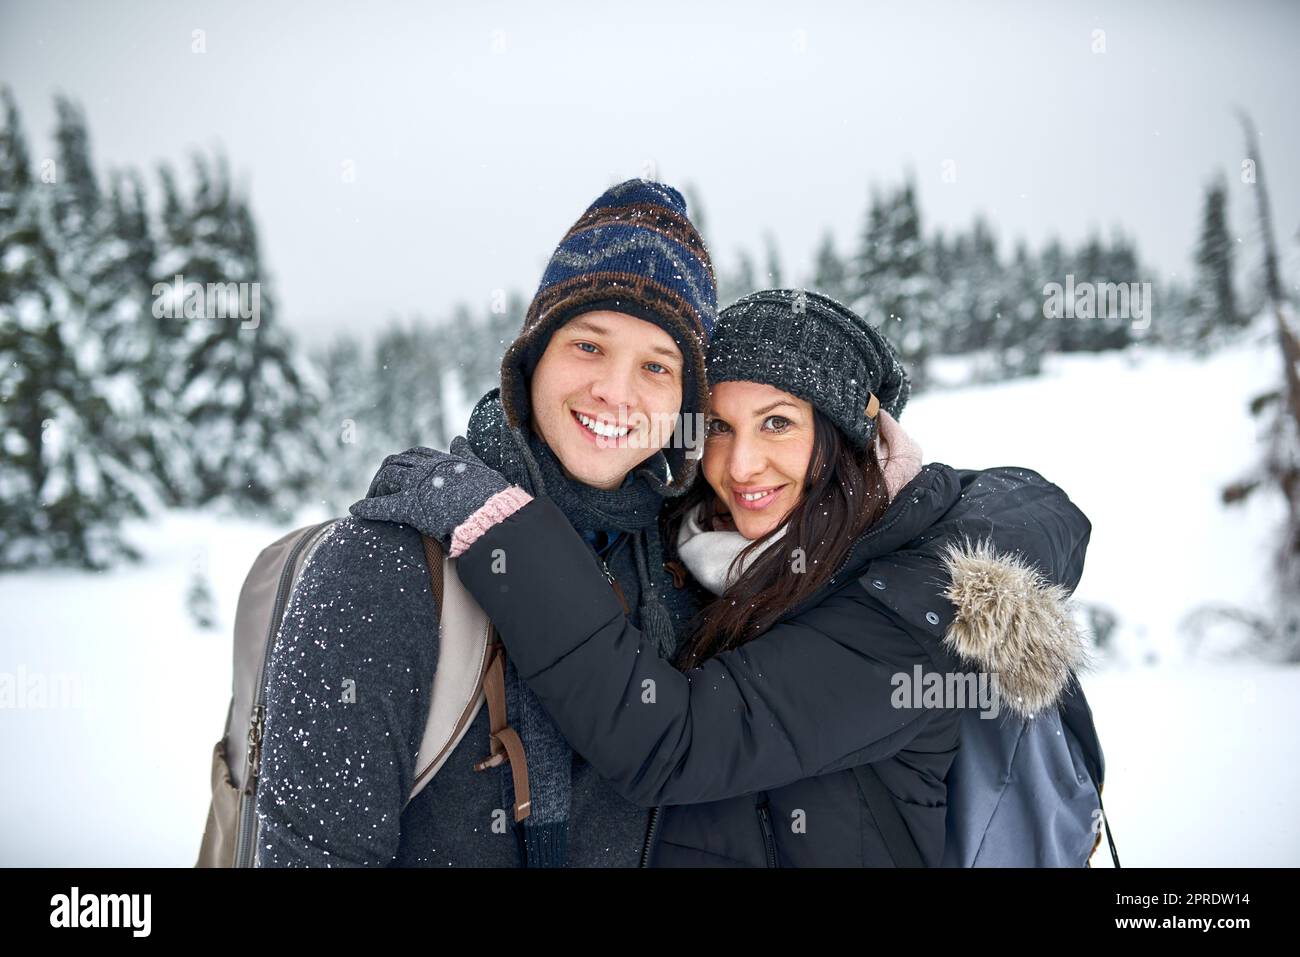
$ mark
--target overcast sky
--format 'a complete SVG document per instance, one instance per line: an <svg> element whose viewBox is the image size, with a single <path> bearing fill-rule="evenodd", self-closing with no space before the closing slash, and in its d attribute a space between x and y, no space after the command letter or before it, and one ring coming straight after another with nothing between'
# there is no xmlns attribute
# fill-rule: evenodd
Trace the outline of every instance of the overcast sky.
<svg viewBox="0 0 1300 957"><path fill-rule="evenodd" d="M703 201L714 258L730 268L743 245L758 254L766 230L776 234L791 280L805 277L819 235L830 227L844 250L857 239L872 185L894 185L910 170L916 178L926 226L966 226L978 210L987 213L1007 249L1014 238L1075 240L1118 223L1136 237L1155 278L1189 269L1205 182L1218 170L1228 176L1233 229L1250 239L1249 187L1239 181L1244 145L1232 108L1246 106L1259 129L1280 239L1293 244L1300 221L1300 110L1300 3L743 3L724 10L702 2L504 4L365 3L99 2L0 0L0 79L13 87L35 158L51 155L55 91L79 98L87 111L97 166L185 164L192 149L221 146L251 197L282 316L300 332L364 328L393 316L442 315L458 300L486 306L497 287L532 293L552 247L590 201L611 182L648 173L677 186L694 185ZM194 30L204 30L205 53L192 52ZM944 182L945 160L955 164L956 182Z"/></svg>

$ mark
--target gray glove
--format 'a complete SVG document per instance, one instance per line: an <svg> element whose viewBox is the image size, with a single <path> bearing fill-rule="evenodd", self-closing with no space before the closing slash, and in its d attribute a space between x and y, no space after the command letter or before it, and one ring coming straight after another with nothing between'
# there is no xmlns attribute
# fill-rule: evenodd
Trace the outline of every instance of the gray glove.
<svg viewBox="0 0 1300 957"><path fill-rule="evenodd" d="M510 483L475 456L464 437L456 437L447 453L424 447L415 447L386 458L372 481L366 497L350 506L349 513L358 518L408 524L436 540L449 550L453 532L495 495L510 487Z"/></svg>

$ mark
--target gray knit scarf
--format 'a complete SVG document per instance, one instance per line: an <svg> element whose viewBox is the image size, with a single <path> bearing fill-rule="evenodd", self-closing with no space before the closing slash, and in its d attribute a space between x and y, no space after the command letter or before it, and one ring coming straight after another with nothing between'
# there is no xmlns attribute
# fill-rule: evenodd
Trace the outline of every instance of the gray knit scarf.
<svg viewBox="0 0 1300 957"><path fill-rule="evenodd" d="M534 496L551 498L577 530L631 534L638 579L637 625L657 642L662 656L671 658L677 644L672 617L660 598L651 570L663 567L662 547L656 527L666 491L666 465L661 454L650 458L623 487L611 491L591 488L566 477L554 453L533 433L508 426L497 388L482 397L471 415L466 435L472 449L485 463ZM526 866L563 867L571 793L572 750L531 689L522 681L507 655L505 681L507 714L511 725L521 737L527 757L531 808L524 826ZM502 765L501 787L504 808L514 807L513 781L508 763Z"/></svg>

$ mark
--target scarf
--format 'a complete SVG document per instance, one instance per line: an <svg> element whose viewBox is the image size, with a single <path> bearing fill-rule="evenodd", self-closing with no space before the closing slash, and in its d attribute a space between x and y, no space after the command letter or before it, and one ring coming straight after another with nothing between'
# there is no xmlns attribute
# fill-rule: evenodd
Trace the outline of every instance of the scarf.
<svg viewBox="0 0 1300 957"><path fill-rule="evenodd" d="M714 595L721 595L748 571L753 562L765 551L785 535L786 528L782 527L763 544L748 556L736 568L736 557L752 542L736 531L730 530L717 531L705 529L700 522L706 509L703 505L686 517L679 529L676 540L677 551L683 562L696 580Z"/></svg>
<svg viewBox="0 0 1300 957"><path fill-rule="evenodd" d="M642 631L654 639L664 657L670 657L677 646L672 616L661 600L650 570L663 568L662 546L656 528L665 493L667 468L662 452L648 459L620 489L604 490L586 486L566 476L557 457L537 434L508 426L497 388L482 398L471 415L466 435L472 449L481 460L535 497L547 497L555 503L579 532L627 533L631 538L638 583L636 616ZM519 733L527 756L531 809L523 827L524 860L529 867L563 867L571 796L572 749L530 688L522 681L508 655L505 671L506 706L511 726ZM501 766L502 807L514 807L513 781L508 762Z"/></svg>

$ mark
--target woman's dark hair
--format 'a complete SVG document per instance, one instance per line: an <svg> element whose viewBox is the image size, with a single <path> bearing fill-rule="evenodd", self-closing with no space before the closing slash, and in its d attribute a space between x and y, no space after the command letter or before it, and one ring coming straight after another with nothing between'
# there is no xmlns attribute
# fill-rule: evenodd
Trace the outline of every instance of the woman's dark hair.
<svg viewBox="0 0 1300 957"><path fill-rule="evenodd" d="M679 650L676 663L684 671L721 652L736 647L762 634L785 612L819 590L831 578L857 538L878 521L889 505L889 496L874 444L863 451L850 444L832 421L814 407L814 440L802 497L781 524L745 547L734 562L742 562L785 526L787 532L779 545L764 550L736 583L702 608L695 620L692 635ZM719 505L715 494L703 477L664 514L664 540L671 545L687 516L702 505L701 525L708 530Z"/></svg>

